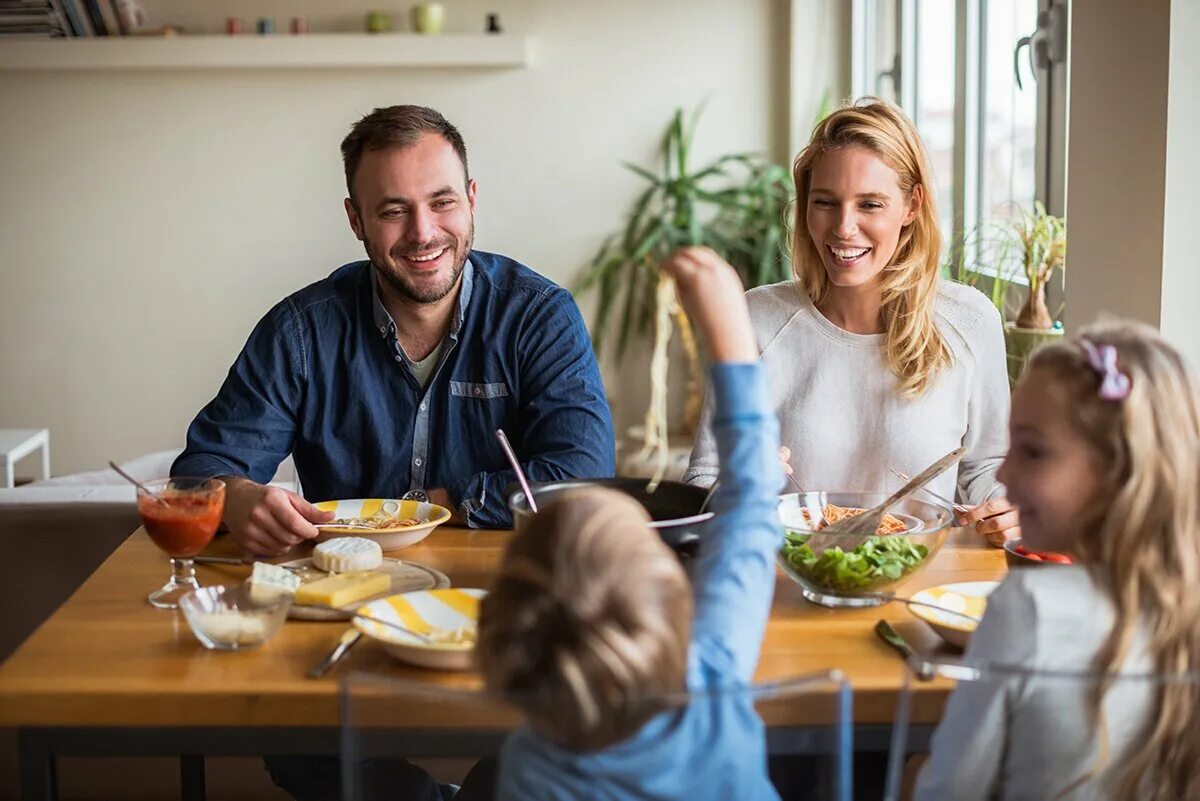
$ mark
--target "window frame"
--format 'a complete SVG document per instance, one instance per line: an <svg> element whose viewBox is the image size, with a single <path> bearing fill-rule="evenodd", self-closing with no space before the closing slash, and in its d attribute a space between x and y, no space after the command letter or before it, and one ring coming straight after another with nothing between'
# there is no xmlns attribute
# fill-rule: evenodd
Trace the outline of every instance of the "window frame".
<svg viewBox="0 0 1200 801"><path fill-rule="evenodd" d="M956 236L979 225L983 208L987 126L988 0L956 0L955 39L954 173L951 203ZM851 84L854 97L878 93L878 80L888 74L895 82L899 105L919 124L919 68L916 54L920 46L921 20L920 0L851 0ZM1069 84L1068 60L1036 70L1035 198L1052 214L1063 215L1066 207L1067 88ZM879 72L875 51L879 35L879 3L892 3L895 10L898 70ZM1069 31L1070 0L1037 0L1039 14L1062 5ZM1051 309L1062 303L1061 271L1050 286ZM964 253L970 263L980 264L978 251ZM981 264L978 272L995 277L995 271ZM1024 275L1013 276L1012 283L1028 285ZM1023 61L1028 58L1024 51L1019 55Z"/></svg>

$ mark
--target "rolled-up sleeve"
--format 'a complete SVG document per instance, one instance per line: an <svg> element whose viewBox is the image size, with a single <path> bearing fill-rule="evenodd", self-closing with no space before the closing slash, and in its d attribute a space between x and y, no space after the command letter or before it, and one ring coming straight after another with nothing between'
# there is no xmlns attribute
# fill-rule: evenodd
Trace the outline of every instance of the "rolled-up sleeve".
<svg viewBox="0 0 1200 801"><path fill-rule="evenodd" d="M693 639L702 662L720 676L748 683L755 671L773 593L775 569L774 554L783 537L778 520L778 488L782 480L782 467L778 457L778 423L769 403L769 390L763 368L758 364L716 363L710 370L710 391L714 406L713 430L719 453L720 486L710 502L715 515L704 536L694 582L695 604Z"/></svg>
<svg viewBox="0 0 1200 801"><path fill-rule="evenodd" d="M535 481L612 477L615 470L615 445L612 420L600 373L581 314L569 293L560 287L547 291L531 308L519 331L517 344L520 396L517 418L511 430L506 430L528 479ZM503 490L516 479L512 469L474 473L446 487L473 527L505 527L512 523Z"/></svg>
<svg viewBox="0 0 1200 801"><path fill-rule="evenodd" d="M171 467L171 474L204 476L227 475L243 476L260 483L267 483L283 460L291 453L297 429L297 416L306 369L299 313L288 298L278 304L259 321L231 368L216 397L201 410L188 428L186 448Z"/></svg>

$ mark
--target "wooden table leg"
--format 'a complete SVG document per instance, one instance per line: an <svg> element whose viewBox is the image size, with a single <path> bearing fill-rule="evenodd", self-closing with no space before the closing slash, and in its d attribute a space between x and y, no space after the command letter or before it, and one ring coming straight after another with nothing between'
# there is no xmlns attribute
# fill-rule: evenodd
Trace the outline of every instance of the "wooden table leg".
<svg viewBox="0 0 1200 801"><path fill-rule="evenodd" d="M58 797L55 757L46 739L35 732L23 730L18 732L21 796L24 801L57 801Z"/></svg>
<svg viewBox="0 0 1200 801"><path fill-rule="evenodd" d="M206 796L204 755L182 755L180 759L181 777L181 801L205 801Z"/></svg>

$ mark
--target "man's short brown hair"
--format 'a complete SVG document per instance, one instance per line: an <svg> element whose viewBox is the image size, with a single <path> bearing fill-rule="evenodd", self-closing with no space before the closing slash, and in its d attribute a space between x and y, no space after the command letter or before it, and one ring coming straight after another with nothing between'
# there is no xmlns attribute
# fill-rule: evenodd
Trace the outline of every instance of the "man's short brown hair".
<svg viewBox="0 0 1200 801"><path fill-rule="evenodd" d="M427 107L412 105L398 105L376 109L356 122L341 144L348 193L353 201L355 197L353 183L355 174L364 152L394 147L404 148L414 145L424 133L434 133L445 139L455 151L463 167L465 181L469 181L468 161L465 143L457 128L435 110Z"/></svg>
<svg viewBox="0 0 1200 801"><path fill-rule="evenodd" d="M692 613L691 586L675 555L648 525L649 517L637 501L614 490L595 488L567 492L545 504L509 546L494 586L482 603L478 640L478 657L488 689L512 701L527 714L534 731L556 743L576 751L595 751L632 736L662 705L661 699L685 691Z"/></svg>

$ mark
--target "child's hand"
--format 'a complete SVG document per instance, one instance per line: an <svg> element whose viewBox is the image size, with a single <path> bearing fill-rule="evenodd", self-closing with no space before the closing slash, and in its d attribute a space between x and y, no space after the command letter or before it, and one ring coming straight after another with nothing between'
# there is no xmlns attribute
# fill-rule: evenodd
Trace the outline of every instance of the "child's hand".
<svg viewBox="0 0 1200 801"><path fill-rule="evenodd" d="M988 543L995 547L1003 547L1005 541L1021 537L1017 508L1005 497L996 497L978 505L959 518L959 525L974 525L978 533L984 536Z"/></svg>
<svg viewBox="0 0 1200 801"><path fill-rule="evenodd" d="M720 362L753 362L757 360L758 350L744 295L744 289L735 270L708 247L683 247L670 254L660 268L675 280L679 301L694 325L704 333L714 360Z"/></svg>

